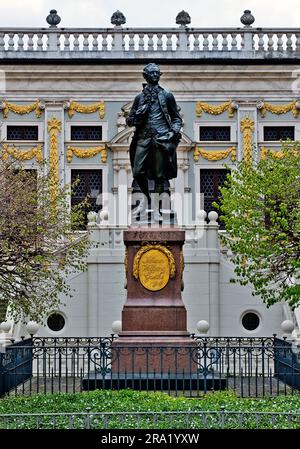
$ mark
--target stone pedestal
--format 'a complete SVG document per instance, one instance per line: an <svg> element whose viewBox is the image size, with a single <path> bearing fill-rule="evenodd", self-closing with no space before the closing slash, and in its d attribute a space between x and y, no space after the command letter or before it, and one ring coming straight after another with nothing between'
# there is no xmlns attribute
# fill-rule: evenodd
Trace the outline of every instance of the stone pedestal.
<svg viewBox="0 0 300 449"><path fill-rule="evenodd" d="M187 327L186 309L183 303L181 294L183 265L183 256L182 251L185 235L184 231L174 227L138 228L133 227L124 232L124 242L126 246L126 253L125 264L127 279L127 299L122 312L122 331L112 345L112 372L120 374L127 373L142 374L157 373L172 375L184 375L196 372L196 344L190 337Z"/></svg>

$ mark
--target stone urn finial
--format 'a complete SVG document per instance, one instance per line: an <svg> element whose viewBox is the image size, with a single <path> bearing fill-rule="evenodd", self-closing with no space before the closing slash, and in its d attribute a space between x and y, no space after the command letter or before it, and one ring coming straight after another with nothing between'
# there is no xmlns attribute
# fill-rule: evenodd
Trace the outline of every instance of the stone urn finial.
<svg viewBox="0 0 300 449"><path fill-rule="evenodd" d="M47 22L50 26L50 28L56 28L57 26L61 21L61 19L57 13L58 12L54 9L52 9L46 19Z"/></svg>
<svg viewBox="0 0 300 449"><path fill-rule="evenodd" d="M186 26L191 23L191 18L187 11L182 10L181 13L180 11L176 17L176 24L179 24L181 26Z"/></svg>
<svg viewBox="0 0 300 449"><path fill-rule="evenodd" d="M115 12L114 12L111 18L111 23L116 26L120 26L126 23L126 19L123 13L118 10Z"/></svg>
<svg viewBox="0 0 300 449"><path fill-rule="evenodd" d="M251 27L255 20L254 16L252 15L250 10L245 10L243 15L241 16L240 20L242 24L246 27Z"/></svg>

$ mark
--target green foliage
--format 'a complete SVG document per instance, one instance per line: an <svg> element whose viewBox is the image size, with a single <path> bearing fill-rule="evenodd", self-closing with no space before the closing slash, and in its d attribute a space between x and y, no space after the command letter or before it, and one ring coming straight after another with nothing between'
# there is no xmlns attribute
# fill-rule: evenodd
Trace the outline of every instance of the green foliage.
<svg viewBox="0 0 300 449"><path fill-rule="evenodd" d="M269 153L268 158L253 165L241 160L227 178L224 187L220 189L222 194L220 206L221 218L225 223L227 233L222 237L227 246L231 249L234 255L233 260L238 282L243 285L250 283L254 288L253 295L260 295L265 303L269 306L284 299L293 307L300 303L300 289L299 285L300 273L299 267L300 259L300 154L299 143L283 145L282 151L284 157L280 159Z"/></svg>
<svg viewBox="0 0 300 449"><path fill-rule="evenodd" d="M22 413L30 415L36 413L67 413L86 412L88 408L90 413L109 412L167 412L192 411L199 412L203 411L244 412L266 412L273 413L278 412L295 413L299 412L300 400L300 395L268 397L257 399L237 397L235 393L230 391L209 393L200 399L196 399L180 397L176 398L160 392L151 393L128 390L115 391L111 390L95 390L97 391L69 394L40 394L27 397L23 396L6 397L0 401L0 414ZM270 421L270 417L262 417L259 427L254 417L249 416L245 421L244 428L284 428L287 423L286 419L280 417L276 421L276 425ZM120 417L115 417L109 421L109 428L130 428L136 426L136 419L129 415L124 423ZM140 428L155 428L152 415L140 417ZM218 415L208 415L207 427L215 428L220 425ZM196 414L190 422L191 428L200 428L204 425L201 416ZM185 418L178 415L173 422L173 428L185 428ZM57 417L57 428L68 428L69 422L67 417ZM169 428L169 418L162 416L159 420L156 428ZM51 427L51 418L43 416L43 424L44 428ZM233 421L227 420L226 428L232 428L236 427L237 420ZM31 421L26 419L26 428L34 428L34 417ZM84 423L84 418L78 417L73 421L79 425ZM299 428L299 422L293 426Z"/></svg>
<svg viewBox="0 0 300 449"><path fill-rule="evenodd" d="M23 170L22 164L1 160L0 165L0 300L4 303L8 302L11 317L17 321L21 319L30 319L42 322L46 312L55 309L60 305L62 296L71 297L72 293L67 280L69 275L86 269L86 257L91 246L86 233L79 233L75 231L82 226L86 201L69 209L72 186L68 185L52 190L49 175L40 173L37 177L35 172ZM49 168L46 163L41 168L42 173L49 173Z"/></svg>

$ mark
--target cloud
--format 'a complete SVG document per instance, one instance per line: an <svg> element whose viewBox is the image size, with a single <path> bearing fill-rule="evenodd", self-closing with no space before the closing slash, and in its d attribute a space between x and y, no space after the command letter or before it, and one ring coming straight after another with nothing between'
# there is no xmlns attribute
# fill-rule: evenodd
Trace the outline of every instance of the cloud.
<svg viewBox="0 0 300 449"><path fill-rule="evenodd" d="M198 0L150 0L44 0L0 0L0 27L47 27L46 17L51 9L56 9L62 19L60 26L65 27L92 27L96 28L103 27L111 27L110 20L112 13L118 9L123 12L127 20L126 27L176 27L175 18L179 11L183 9L190 13L192 20L191 27L241 27L240 18L245 9L250 9L256 18L254 26L261 27L299 27L300 5L299 0L286 0L282 2L274 2L274 0L210 0L210 2Z"/></svg>

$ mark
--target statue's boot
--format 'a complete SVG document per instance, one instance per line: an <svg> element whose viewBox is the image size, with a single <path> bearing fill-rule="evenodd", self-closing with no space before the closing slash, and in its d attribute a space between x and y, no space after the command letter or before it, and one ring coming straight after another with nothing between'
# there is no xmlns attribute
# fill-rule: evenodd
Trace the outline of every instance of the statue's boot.
<svg viewBox="0 0 300 449"><path fill-rule="evenodd" d="M147 202L145 198L142 198L138 206L132 211L132 215L133 217L137 217L140 213L140 216L144 216L146 214Z"/></svg>
<svg viewBox="0 0 300 449"><path fill-rule="evenodd" d="M160 212L159 203L159 195L155 194L157 195L154 195L153 204L153 218L155 222L162 222L163 220L163 218Z"/></svg>

